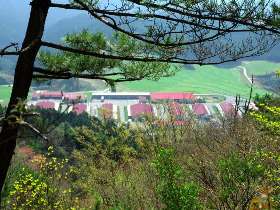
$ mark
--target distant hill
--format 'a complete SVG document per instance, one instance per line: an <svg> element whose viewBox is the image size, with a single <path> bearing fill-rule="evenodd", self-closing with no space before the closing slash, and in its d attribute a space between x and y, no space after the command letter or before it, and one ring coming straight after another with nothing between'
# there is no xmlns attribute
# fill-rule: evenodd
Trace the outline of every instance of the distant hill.
<svg viewBox="0 0 280 210"><path fill-rule="evenodd" d="M25 33L28 21L30 10L29 4L30 0L0 0L0 49L12 42L18 43L20 47L21 46ZM55 24L59 21L66 18L66 19L80 14L82 12L73 11L69 10L69 11L54 9L50 9L49 15L48 15L46 27L48 28ZM10 70L14 69L15 61L16 61L16 57L7 56L9 57L0 57L0 70ZM65 0L58 0L58 2L65 2Z"/></svg>
<svg viewBox="0 0 280 210"><path fill-rule="evenodd" d="M7 1L3 0L0 0L0 20L1 18L0 25L0 47L8 43L6 42L16 42L21 41L24 35L26 24L28 20L28 15L30 11L27 1L19 0L11 0Z"/></svg>
<svg viewBox="0 0 280 210"><path fill-rule="evenodd" d="M46 27L45 32L43 39L51 41L56 41L54 42L60 41L60 39L68 33L78 32L82 30L83 29L88 29L93 32L102 32L109 36L111 35L113 31L109 27L97 20L92 18L88 15L82 14L63 19L48 27Z"/></svg>

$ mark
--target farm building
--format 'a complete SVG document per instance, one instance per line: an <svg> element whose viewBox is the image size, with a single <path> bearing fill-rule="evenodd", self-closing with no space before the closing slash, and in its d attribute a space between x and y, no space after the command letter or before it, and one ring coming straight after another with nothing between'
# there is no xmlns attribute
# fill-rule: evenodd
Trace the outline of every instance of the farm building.
<svg viewBox="0 0 280 210"><path fill-rule="evenodd" d="M182 104L175 102L171 102L173 103L168 104L168 112L170 115L182 118L184 117L186 113L185 112L184 108Z"/></svg>
<svg viewBox="0 0 280 210"><path fill-rule="evenodd" d="M87 105L83 103L79 103L74 105L73 106L72 111L76 113L76 114L80 114L87 111Z"/></svg>
<svg viewBox="0 0 280 210"><path fill-rule="evenodd" d="M64 99L65 100L74 100L85 99L85 96L81 93L71 92L53 91L39 91L41 92L36 92L32 93L32 100L47 99L60 100Z"/></svg>
<svg viewBox="0 0 280 210"><path fill-rule="evenodd" d="M233 116L235 111L235 109L232 103L226 102L226 101L224 102L219 104L223 112L224 116Z"/></svg>
<svg viewBox="0 0 280 210"><path fill-rule="evenodd" d="M140 100L138 99L145 100L143 99L149 100L150 98L150 93L148 92L96 92L92 93L92 99L95 100Z"/></svg>
<svg viewBox="0 0 280 210"><path fill-rule="evenodd" d="M65 92L64 94L63 92L63 97L64 101L75 101L80 100L78 101L83 101L85 100L85 96L81 93L69 92Z"/></svg>
<svg viewBox="0 0 280 210"><path fill-rule="evenodd" d="M105 103L104 104L103 103L101 107L102 115L106 118L112 118L113 116L113 104L111 103Z"/></svg>
<svg viewBox="0 0 280 210"><path fill-rule="evenodd" d="M153 113L153 109L152 105L148 104L143 104L137 103L139 104L134 104L130 106L130 113L132 118L135 119L136 119L144 115L152 115Z"/></svg>
<svg viewBox="0 0 280 210"><path fill-rule="evenodd" d="M61 100L63 96L63 93L60 91L45 91L40 93L39 94L39 98L42 99L54 99Z"/></svg>
<svg viewBox="0 0 280 210"><path fill-rule="evenodd" d="M192 103L194 101L195 97L192 93L176 92L154 92L156 93L151 93L151 100L155 102L170 101L174 101L182 103Z"/></svg>
<svg viewBox="0 0 280 210"><path fill-rule="evenodd" d="M197 104L192 104L192 109L194 113L195 114L200 117L205 117L209 115L210 115L210 113L208 109L205 104L199 103L195 103Z"/></svg>

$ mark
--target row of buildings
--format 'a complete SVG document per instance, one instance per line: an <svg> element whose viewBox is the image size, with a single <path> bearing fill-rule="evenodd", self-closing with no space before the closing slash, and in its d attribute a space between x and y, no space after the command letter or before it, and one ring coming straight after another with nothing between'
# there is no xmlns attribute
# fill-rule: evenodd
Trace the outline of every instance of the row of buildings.
<svg viewBox="0 0 280 210"><path fill-rule="evenodd" d="M94 100L98 100L102 101L109 100L134 101L145 102L149 101L150 102L155 102L170 101L170 100L181 103L192 103L197 99L193 93L177 92L152 92L154 93L146 92L92 92L91 99ZM78 99L83 102L86 98L84 93L78 92L72 92L52 91L37 91L32 94L32 100L41 100L45 99L50 100L76 100Z"/></svg>
<svg viewBox="0 0 280 210"><path fill-rule="evenodd" d="M233 115L235 108L234 103L226 101L218 103L201 103L201 98L192 93L178 92L152 92L154 93L146 92L91 92L90 94L86 94L78 92L73 93L61 92L37 91L32 94L32 97L28 104L44 109L55 109L57 110L63 106L65 107L69 107L69 111L73 111L79 114L86 112L92 116L101 117L109 117L124 122L140 120L143 116L148 115L163 118L167 118L171 116L175 117L175 119L179 121L192 115L202 120L207 120L218 116Z"/></svg>

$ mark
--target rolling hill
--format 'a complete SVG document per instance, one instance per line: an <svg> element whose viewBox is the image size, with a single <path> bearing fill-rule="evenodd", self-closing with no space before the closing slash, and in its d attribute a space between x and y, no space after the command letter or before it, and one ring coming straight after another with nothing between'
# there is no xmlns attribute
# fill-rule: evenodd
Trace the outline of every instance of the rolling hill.
<svg viewBox="0 0 280 210"><path fill-rule="evenodd" d="M250 89L250 85L243 75L241 70L239 67L225 68L213 66L201 66L194 65L192 69L186 67L182 67L181 69L175 76L166 78L162 78L158 81L145 80L133 82L121 83L117 86L117 90L122 91L182 91L198 93L219 94L234 96L237 94L239 94L245 97L249 95ZM274 63L266 61L248 61L245 63L240 64L247 67L249 72L254 72L254 68L257 73L258 71L258 76L266 74L270 74L274 72L275 68L280 68L280 63ZM254 93L263 94L268 93L272 93L270 89L266 84L265 88L260 82L256 82L254 89ZM280 88L280 79L278 82Z"/></svg>

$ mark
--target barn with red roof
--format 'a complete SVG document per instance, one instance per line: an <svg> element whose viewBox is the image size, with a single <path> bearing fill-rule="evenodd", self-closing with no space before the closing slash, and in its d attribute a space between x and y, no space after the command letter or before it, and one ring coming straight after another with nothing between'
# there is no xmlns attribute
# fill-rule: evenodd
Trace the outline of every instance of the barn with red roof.
<svg viewBox="0 0 280 210"><path fill-rule="evenodd" d="M112 118L113 116L113 104L111 103L104 103L104 105L103 103L101 107L103 112L104 113L102 113L104 117L108 118Z"/></svg>
<svg viewBox="0 0 280 210"><path fill-rule="evenodd" d="M40 97L40 99L57 99L61 100L63 95L64 94L60 91L47 91L39 93Z"/></svg>
<svg viewBox="0 0 280 210"><path fill-rule="evenodd" d="M178 103L174 102L169 104L168 103L169 114L176 116L182 116L182 118L185 114L184 108L183 105L182 105Z"/></svg>
<svg viewBox="0 0 280 210"><path fill-rule="evenodd" d="M83 100L84 100L85 97L84 96L82 93L68 92L64 93L63 94L63 99L68 101Z"/></svg>
<svg viewBox="0 0 280 210"><path fill-rule="evenodd" d="M210 114L209 110L208 109L205 104L199 103L195 103L197 104L192 104L192 109L195 114L199 116L206 116Z"/></svg>
<svg viewBox="0 0 280 210"><path fill-rule="evenodd" d="M51 101L41 101L36 103L36 107L43 109L55 109L55 103Z"/></svg>
<svg viewBox="0 0 280 210"><path fill-rule="evenodd" d="M229 102L228 102L224 101L226 102L220 103L220 106L222 110L224 115L226 116L230 116L234 115L235 110L233 104Z"/></svg>
<svg viewBox="0 0 280 210"><path fill-rule="evenodd" d="M152 115L153 113L153 109L152 105L148 104L144 104L138 103L139 104L134 104L130 106L130 109L131 117L135 119L136 118L138 118L144 115Z"/></svg>
<svg viewBox="0 0 280 210"><path fill-rule="evenodd" d="M73 107L72 111L76 113L76 114L80 114L87 111L87 105L83 103L78 103L77 105L76 103Z"/></svg>

